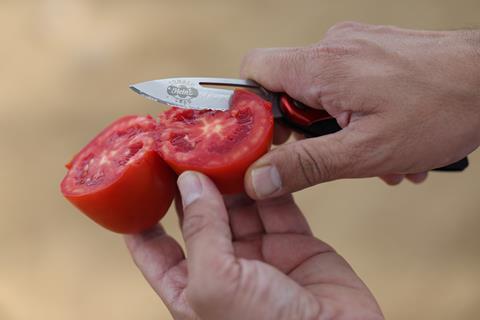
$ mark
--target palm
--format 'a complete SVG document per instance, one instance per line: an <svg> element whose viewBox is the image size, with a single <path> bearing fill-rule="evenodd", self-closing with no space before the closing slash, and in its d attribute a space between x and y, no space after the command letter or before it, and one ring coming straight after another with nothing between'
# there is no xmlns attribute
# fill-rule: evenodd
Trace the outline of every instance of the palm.
<svg viewBox="0 0 480 320"><path fill-rule="evenodd" d="M305 314L317 314L320 310L330 318L347 319L382 319L382 315L372 295L346 262L330 247L313 236L307 223L291 196L258 202L253 201L243 196L231 196L224 198L228 211L235 257L244 267L246 280L238 290L242 292L262 292L262 310L258 310L258 304L254 294L244 299L238 310L246 320L246 312L250 312L257 317L261 314L262 319L287 319L304 317L299 310ZM146 264L142 259L149 259L149 266L164 265L168 268L142 268L146 278L165 303L176 319L198 319L186 298L186 290L188 283L188 273L186 260L180 246L160 228L140 238L132 238L127 242L138 264ZM150 255L152 249L163 254ZM237 311L234 306L229 309L234 315ZM182 212L177 205L177 210L182 220ZM286 297L289 299L287 304L282 303Z"/></svg>

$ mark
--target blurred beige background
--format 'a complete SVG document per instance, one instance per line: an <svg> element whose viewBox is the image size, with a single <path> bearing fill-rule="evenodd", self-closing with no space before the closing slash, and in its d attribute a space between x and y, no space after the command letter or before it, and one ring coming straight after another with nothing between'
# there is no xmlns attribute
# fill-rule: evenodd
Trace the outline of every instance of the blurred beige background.
<svg viewBox="0 0 480 320"><path fill-rule="evenodd" d="M242 56L249 48L257 47L305 45L319 40L328 27L338 21L349 20L427 29L478 27L480 7L479 0L330 1L312 0L281 1L277 0L210 1L112 0L2 0L0 4L0 30L2 42L0 49L0 211L0 320L47 319L170 319L170 315L132 263L120 236L106 231L89 221L64 200L59 191L59 183L65 172L63 164L105 125L124 114L159 113L158 105L137 96L128 89L129 83L155 78L181 75L236 76ZM471 156L472 165L465 174L434 173L424 185L416 186L407 183L395 188L387 187L376 179L333 182L295 194L318 236L331 244L348 259L376 296L388 319L480 319L480 200L478 196L480 173L480 155L478 151ZM179 239L175 216L172 210L164 221L168 230Z"/></svg>

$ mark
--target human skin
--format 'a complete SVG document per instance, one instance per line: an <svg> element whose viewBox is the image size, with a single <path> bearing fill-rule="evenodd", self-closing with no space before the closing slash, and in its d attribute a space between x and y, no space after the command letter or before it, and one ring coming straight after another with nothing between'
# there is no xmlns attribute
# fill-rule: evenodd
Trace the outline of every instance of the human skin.
<svg viewBox="0 0 480 320"><path fill-rule="evenodd" d="M245 56L241 70L242 77L252 79L271 91L284 92L314 108L324 109L335 118L343 130L331 135L288 143L268 153L251 166L245 177L245 184L248 195L256 200L287 194L323 182L337 179L380 176L389 184L398 184L405 175L414 182L425 180L427 171L456 162L475 150L480 143L480 30L442 31L420 31L348 22L333 26L320 42L307 47L256 49Z"/></svg>
<svg viewBox="0 0 480 320"><path fill-rule="evenodd" d="M175 320L191 320L195 319L212 320L247 320L251 319L276 320L366 319L371 320L384 319L373 296L344 259L325 243L314 237L304 217L290 195L270 200L254 201L243 195L236 195L223 198L213 183L204 175L188 171L179 177L178 184L183 202L183 210L179 208L180 217L187 258L178 243L166 234L161 226L143 234L126 236L126 242L134 260L146 279L163 301Z"/></svg>

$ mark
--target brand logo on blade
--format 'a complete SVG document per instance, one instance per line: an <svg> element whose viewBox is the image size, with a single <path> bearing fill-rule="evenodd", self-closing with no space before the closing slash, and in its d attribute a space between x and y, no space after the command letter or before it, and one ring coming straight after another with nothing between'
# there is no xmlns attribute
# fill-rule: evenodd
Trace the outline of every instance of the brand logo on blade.
<svg viewBox="0 0 480 320"><path fill-rule="evenodd" d="M171 96L182 100L186 99L190 99L194 98L198 96L198 90L192 87L188 87L184 85L177 85L179 86L173 85L171 85L167 87L167 93Z"/></svg>
<svg viewBox="0 0 480 320"><path fill-rule="evenodd" d="M172 79L168 82L168 86L166 90L166 94L172 98L172 103L180 106L184 106L188 107L192 103L192 99L193 99L199 96L198 85L195 83L186 79Z"/></svg>

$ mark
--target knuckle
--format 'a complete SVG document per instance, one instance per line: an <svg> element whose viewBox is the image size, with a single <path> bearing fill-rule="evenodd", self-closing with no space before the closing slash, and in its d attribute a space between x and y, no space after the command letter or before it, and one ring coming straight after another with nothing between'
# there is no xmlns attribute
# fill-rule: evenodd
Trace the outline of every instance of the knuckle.
<svg viewBox="0 0 480 320"><path fill-rule="evenodd" d="M305 101L307 101L308 105L312 107L323 107L324 105L323 97L324 97L323 91L323 87L320 83L318 84L314 83L317 82L314 80L312 84L312 85L305 89L304 96Z"/></svg>
<svg viewBox="0 0 480 320"><path fill-rule="evenodd" d="M351 53L351 46L347 45L347 44L336 41L337 42L330 42L324 43L314 47L310 50L310 54L312 58L316 60L320 58L324 59L325 57L334 56L342 56Z"/></svg>
<svg viewBox="0 0 480 320"><path fill-rule="evenodd" d="M307 144L299 143L296 150L294 150L296 156L298 165L300 168L301 178L309 184L307 185L314 185L320 182L325 180L328 176L329 167L326 163L324 159L315 156L316 152Z"/></svg>
<svg viewBox="0 0 480 320"><path fill-rule="evenodd" d="M343 39L335 39L331 38L329 39L325 39L321 41L315 45L308 48L307 54L309 59L318 62L323 62L327 67L348 57L359 53L362 48L361 43L356 41L354 36L353 38Z"/></svg>
<svg viewBox="0 0 480 320"><path fill-rule="evenodd" d="M310 49L310 53L312 65L309 69L309 75L308 82L302 84L301 92L304 99L307 104L313 107L326 107L329 112L337 105L342 92L341 89L350 76L349 58L347 56L353 51L346 46L333 44L320 45Z"/></svg>
<svg viewBox="0 0 480 320"><path fill-rule="evenodd" d="M311 65L311 61L309 61L308 50L307 48L293 48L281 53L277 58L279 67L277 71L278 80L286 90L290 90L291 93L298 93L303 92L303 88L308 77L306 72L307 66Z"/></svg>
<svg viewBox="0 0 480 320"><path fill-rule="evenodd" d="M333 32L341 30L346 30L344 29L351 30L360 30L364 29L366 25L362 23L354 21L343 21L333 25L327 32Z"/></svg>
<svg viewBox="0 0 480 320"><path fill-rule="evenodd" d="M293 67L295 72L296 71L298 72L303 70L303 68L302 68L310 57L308 53L310 52L309 48L299 47L301 48L292 48L292 49L285 52L280 58L280 62L284 64L285 65L289 65Z"/></svg>
<svg viewBox="0 0 480 320"><path fill-rule="evenodd" d="M378 33L389 33L397 29L396 27L389 25L374 25L369 28L370 31Z"/></svg>
<svg viewBox="0 0 480 320"><path fill-rule="evenodd" d="M280 65L284 66L288 66L289 70L290 69L296 70L299 64L295 62L300 62L302 56L301 51L301 49L293 49L285 52L279 53L278 57L278 61Z"/></svg>
<svg viewBox="0 0 480 320"><path fill-rule="evenodd" d="M352 49L353 50L358 52L359 51L372 45L372 40L356 37L350 40L350 46Z"/></svg>

